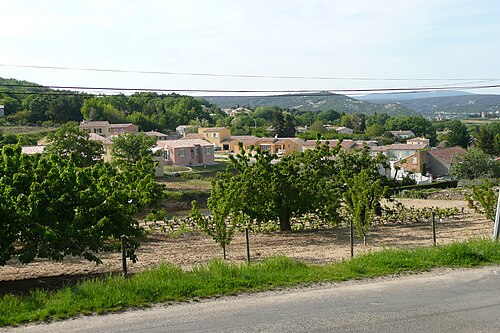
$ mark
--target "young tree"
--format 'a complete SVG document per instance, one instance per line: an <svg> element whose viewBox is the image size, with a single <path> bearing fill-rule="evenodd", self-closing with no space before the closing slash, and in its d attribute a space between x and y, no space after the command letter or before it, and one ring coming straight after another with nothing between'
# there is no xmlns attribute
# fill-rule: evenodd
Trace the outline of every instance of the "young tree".
<svg viewBox="0 0 500 333"><path fill-rule="evenodd" d="M368 170L364 169L352 177L344 175L345 184L345 190L343 194L343 198L344 206L349 216L348 224L353 224L358 232L359 236L363 238L364 243L366 246L366 237L370 226L377 211L380 207L380 200L382 196L383 190L379 179L374 181L373 177Z"/></svg>
<svg viewBox="0 0 500 333"><path fill-rule="evenodd" d="M497 196L493 188L493 184L489 182L485 182L479 186L474 186L472 189L472 194L468 199L475 203L474 207L476 211L486 216L490 220L494 221L496 212L497 200Z"/></svg>

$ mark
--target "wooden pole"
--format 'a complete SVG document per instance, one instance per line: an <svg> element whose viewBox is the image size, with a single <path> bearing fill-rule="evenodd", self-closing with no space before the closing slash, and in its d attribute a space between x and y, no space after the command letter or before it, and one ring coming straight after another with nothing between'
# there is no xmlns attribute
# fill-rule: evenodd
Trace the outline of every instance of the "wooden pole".
<svg viewBox="0 0 500 333"><path fill-rule="evenodd" d="M350 248L351 258L355 257L354 256L354 228L352 219L351 218L349 222L350 224Z"/></svg>
<svg viewBox="0 0 500 333"><path fill-rule="evenodd" d="M126 248L125 235L122 235L121 238L121 242L122 260L122 272L123 276L127 276L127 269L126 252Z"/></svg>
<svg viewBox="0 0 500 333"><path fill-rule="evenodd" d="M436 241L436 228L435 217L435 213L436 212L432 211L432 225L433 241L433 246L436 246L437 242Z"/></svg>
<svg viewBox="0 0 500 333"><path fill-rule="evenodd" d="M248 227L245 227L245 231L246 245L247 261L247 263L250 263L250 251L249 236L249 232Z"/></svg>
<svg viewBox="0 0 500 333"><path fill-rule="evenodd" d="M500 233L500 189L499 191L497 203L497 206L495 218L493 234L493 241L498 241Z"/></svg>

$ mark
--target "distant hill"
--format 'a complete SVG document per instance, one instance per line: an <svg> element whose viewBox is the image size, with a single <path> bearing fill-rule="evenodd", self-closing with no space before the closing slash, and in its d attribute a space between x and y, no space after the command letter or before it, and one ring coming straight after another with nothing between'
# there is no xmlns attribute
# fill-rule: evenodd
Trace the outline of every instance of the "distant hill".
<svg viewBox="0 0 500 333"><path fill-rule="evenodd" d="M428 98L443 97L448 97L465 96L476 95L471 93L459 91L449 90L444 90L440 91L424 92L400 93L380 93L370 94L362 96L356 97L356 99L369 102L376 103L387 103L418 99Z"/></svg>
<svg viewBox="0 0 500 333"><path fill-rule="evenodd" d="M437 113L454 114L458 115L465 114L479 113L483 112L490 113L500 112L500 95L491 95L473 94L471 95L448 97L442 97L426 98L401 101L399 103L404 106L425 115L433 115Z"/></svg>
<svg viewBox="0 0 500 333"><path fill-rule="evenodd" d="M396 103L374 104L343 95L330 93L318 93L304 95L300 94L265 96L208 96L204 98L222 108L243 107L276 106L286 109L290 109L314 111L321 111L333 109L338 112L371 114L376 113L385 113L392 115L405 114L403 115L415 114L416 112Z"/></svg>

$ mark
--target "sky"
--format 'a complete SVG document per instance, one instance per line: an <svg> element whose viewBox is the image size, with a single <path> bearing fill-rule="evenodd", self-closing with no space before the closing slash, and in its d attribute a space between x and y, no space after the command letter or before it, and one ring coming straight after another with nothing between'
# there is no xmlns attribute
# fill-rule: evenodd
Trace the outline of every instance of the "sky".
<svg viewBox="0 0 500 333"><path fill-rule="evenodd" d="M500 1L492 0L341 0L178 0L43 0L0 0L0 77L21 79L44 85L61 86L166 89L194 95L224 95L216 92L185 92L191 90L261 91L249 95L267 94L262 91L289 91L310 90L335 91L368 89L492 85L500 85ZM124 72L87 71L21 67L17 66L38 66L119 70ZM469 90L475 93L500 93L500 88ZM139 71L155 71L163 74L146 74ZM239 75L248 75L260 77L236 77ZM185 74L217 74L217 76Z"/></svg>

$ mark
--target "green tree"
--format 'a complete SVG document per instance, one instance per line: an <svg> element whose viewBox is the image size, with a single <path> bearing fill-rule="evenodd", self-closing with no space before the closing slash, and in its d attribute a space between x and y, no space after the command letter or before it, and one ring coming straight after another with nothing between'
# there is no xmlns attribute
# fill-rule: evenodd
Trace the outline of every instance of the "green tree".
<svg viewBox="0 0 500 333"><path fill-rule="evenodd" d="M476 138L476 143L477 147L481 149L484 152L491 155L494 155L496 151L495 150L495 138L494 134L489 131L487 127L483 126L479 131Z"/></svg>
<svg viewBox="0 0 500 333"><path fill-rule="evenodd" d="M473 179L489 177L495 178L500 176L500 162L496 161L492 156L487 154L480 149L471 147L467 150L467 154L462 156L454 156L452 165L450 171L450 175L457 179Z"/></svg>
<svg viewBox="0 0 500 333"><path fill-rule="evenodd" d="M362 237L365 245L369 227L373 221L375 214L380 208L380 200L382 196L383 190L379 179L374 181L372 176L368 170L364 169L352 177L343 177L346 183L343 198L344 206L349 216L348 223L354 225L360 237Z"/></svg>
<svg viewBox="0 0 500 333"><path fill-rule="evenodd" d="M2 157L0 161L0 179L2 196L0 203L0 216L9 218L5 224L3 220L0 226L0 234L5 235L0 242L0 264L4 264L12 255L17 255L20 261L24 263L31 262L35 257L59 261L68 255L77 256L99 263L98 253L104 250L106 242L119 240L122 235L130 237L128 255L132 260L136 260L135 249L139 246L137 239L142 233L138 223L131 216L147 205L153 204L158 198L159 187L154 181L150 166L146 160L140 162L133 169L117 168L108 163L101 163L90 166L78 166L75 162L75 154L70 154L68 158L53 154L35 155L23 155L19 147L6 146L2 151Z"/></svg>
<svg viewBox="0 0 500 333"><path fill-rule="evenodd" d="M384 126L380 125L380 124L375 123L370 125L365 129L365 134L370 136L371 137L378 137L384 134L385 130Z"/></svg>
<svg viewBox="0 0 500 333"><path fill-rule="evenodd" d="M47 146L45 147L45 151L50 154L56 154L65 157L73 155L73 159L77 166L89 166L101 161L104 152L102 142L90 140L89 135L87 132L80 130L77 123L69 122L59 127L56 131L50 132L47 136Z"/></svg>
<svg viewBox="0 0 500 333"><path fill-rule="evenodd" d="M450 122L448 126L448 132L445 136L446 141L447 141L449 146L460 146L465 148L468 147L469 142L470 138L467 128L463 123L457 120L455 120Z"/></svg>
<svg viewBox="0 0 500 333"><path fill-rule="evenodd" d="M130 162L136 162L140 160L144 157L146 157L152 160L153 154L152 148L156 145L156 138L147 135L143 133L136 134L132 133L126 133L126 134L115 137L112 144L111 149L111 153L114 159L120 160L124 160Z"/></svg>
<svg viewBox="0 0 500 333"><path fill-rule="evenodd" d="M325 133L326 131L325 127L324 122L320 120L317 120L313 122L310 127L310 131L318 133Z"/></svg>
<svg viewBox="0 0 500 333"><path fill-rule="evenodd" d="M471 196L468 198L474 203L474 207L477 212L484 215L489 219L493 221L495 220L496 209L497 203L497 196L493 188L493 184L487 181L482 184L482 185L473 187Z"/></svg>

